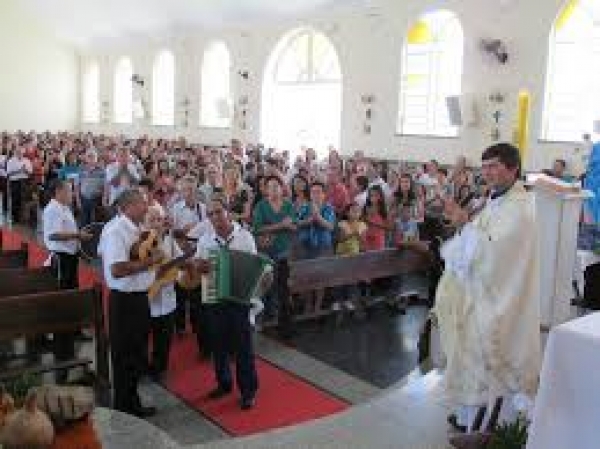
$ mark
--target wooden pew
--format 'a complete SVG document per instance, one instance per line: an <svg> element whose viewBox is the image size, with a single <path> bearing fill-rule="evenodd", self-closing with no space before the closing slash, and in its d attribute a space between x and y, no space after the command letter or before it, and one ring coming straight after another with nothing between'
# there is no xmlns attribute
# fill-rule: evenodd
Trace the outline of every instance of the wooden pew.
<svg viewBox="0 0 600 449"><path fill-rule="evenodd" d="M10 250L0 249L0 269L9 268L25 268L28 266L29 260L28 244L25 242L23 242L20 248L15 250Z"/></svg>
<svg viewBox="0 0 600 449"><path fill-rule="evenodd" d="M37 268L0 268L0 297L13 296L43 292L55 291L60 290L58 281L54 276L50 267L41 267Z"/></svg>
<svg viewBox="0 0 600 449"><path fill-rule="evenodd" d="M95 336L96 378L96 387L102 398L108 398L109 390L108 343L105 328L102 294L100 284L91 289L75 290L60 290L48 267L32 269L0 269L0 285L11 280L6 289L0 288L0 341L11 341L22 337L29 339L42 334L65 332L76 332L83 328L93 328ZM5 369L0 372L0 382L28 373L32 374L63 370L76 367L90 365L93 360L76 358L71 360L49 364L37 363Z"/></svg>
<svg viewBox="0 0 600 449"><path fill-rule="evenodd" d="M290 301L290 296L322 289L346 285L355 284L359 282L391 277L398 275L426 271L433 264L433 258L425 245L418 242L403 244L400 248L365 252L349 256L336 256L313 259L287 261L282 271L280 291L284 292L282 301ZM315 318L329 314L330 310L320 310L295 316L296 321Z"/></svg>

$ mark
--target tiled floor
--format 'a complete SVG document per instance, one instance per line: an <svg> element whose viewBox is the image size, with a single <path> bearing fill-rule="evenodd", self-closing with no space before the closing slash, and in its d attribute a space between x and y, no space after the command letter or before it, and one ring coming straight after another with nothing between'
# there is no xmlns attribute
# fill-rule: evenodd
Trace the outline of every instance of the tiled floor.
<svg viewBox="0 0 600 449"><path fill-rule="evenodd" d="M379 388L386 388L396 383L414 369L418 363L417 341L427 315L427 309L423 306L415 306L409 308L405 315L392 315L384 306L373 310L368 318L357 320L350 317L337 326L331 321L321 324L304 325L298 335L290 341L290 345L300 352L305 353L325 363L373 385Z"/></svg>

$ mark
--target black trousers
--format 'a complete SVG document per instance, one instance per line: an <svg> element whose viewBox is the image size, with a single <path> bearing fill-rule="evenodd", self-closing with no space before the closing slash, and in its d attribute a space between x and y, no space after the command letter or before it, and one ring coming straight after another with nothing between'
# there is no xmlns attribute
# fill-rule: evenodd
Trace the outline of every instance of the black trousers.
<svg viewBox="0 0 600 449"><path fill-rule="evenodd" d="M211 344L211 334L209 331L210 323L207 319L206 306L201 303L201 289L189 290L183 289L176 284L175 288L177 305L174 319L176 331L185 331L187 319L187 310L189 306L189 319L192 329L196 336L199 354L208 355L212 353Z"/></svg>
<svg viewBox="0 0 600 449"><path fill-rule="evenodd" d="M151 369L155 374L159 374L163 373L167 370L173 330L174 314L173 313L157 317L152 317L150 322L151 328L153 345L151 365Z"/></svg>
<svg viewBox="0 0 600 449"><path fill-rule="evenodd" d="M60 289L78 289L78 266L79 260L78 256L66 253L53 253L51 268L54 275L58 280ZM54 351L56 359L60 361L72 359L75 354L75 334L71 332L59 333L54 335Z"/></svg>
<svg viewBox="0 0 600 449"><path fill-rule="evenodd" d="M26 181L24 178L20 180L13 180L9 181L10 185L10 191L12 214L12 218L15 223L19 223L21 218L22 202L24 185Z"/></svg>
<svg viewBox="0 0 600 449"><path fill-rule="evenodd" d="M253 329L249 321L249 306L233 303L224 303L206 306L207 319L210 323L209 329L212 335L214 369L218 384L222 388L228 390L232 388L233 383L229 361L231 353L235 356L236 370L236 382L240 391L242 398L253 398L258 388L258 378L255 366L253 342Z"/></svg>
<svg viewBox="0 0 600 449"><path fill-rule="evenodd" d="M109 336L111 348L111 358L113 374L114 396L114 408L129 414L139 408L141 404L137 389L140 380L147 370L147 360L148 338L150 326L150 317L147 292L127 293L111 289L109 299Z"/></svg>
<svg viewBox="0 0 600 449"><path fill-rule="evenodd" d="M193 292L183 289L177 284L175 285L176 297L176 308L174 318L175 327L178 332L184 332L186 328L187 319L188 313L188 305L190 309L190 321L193 329L196 323L192 315L192 307L190 299Z"/></svg>

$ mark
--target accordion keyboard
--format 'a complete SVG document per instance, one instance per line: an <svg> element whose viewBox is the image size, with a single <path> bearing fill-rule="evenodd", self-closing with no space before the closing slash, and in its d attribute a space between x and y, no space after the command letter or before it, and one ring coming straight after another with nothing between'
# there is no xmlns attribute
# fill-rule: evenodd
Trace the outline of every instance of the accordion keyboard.
<svg viewBox="0 0 600 449"><path fill-rule="evenodd" d="M218 275L217 258L216 253L211 252L209 256L208 260L210 264L210 272L207 274L202 276L202 302L205 303L215 302L217 299L217 282L216 280Z"/></svg>

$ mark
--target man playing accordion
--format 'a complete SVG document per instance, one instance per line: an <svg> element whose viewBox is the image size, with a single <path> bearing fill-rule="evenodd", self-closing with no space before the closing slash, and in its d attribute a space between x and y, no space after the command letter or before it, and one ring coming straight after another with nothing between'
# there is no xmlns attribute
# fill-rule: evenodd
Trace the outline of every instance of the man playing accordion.
<svg viewBox="0 0 600 449"><path fill-rule="evenodd" d="M209 327L213 349L214 368L218 386L208 395L212 399L218 399L230 393L233 385L229 362L229 354L235 354L237 384L241 393L240 406L244 411L253 407L258 386L257 372L255 366L252 334L253 328L249 318L250 304L230 301L215 301L203 298L208 310L206 323ZM213 194L207 205L207 214L212 224L213 230L205 234L199 239L196 255L198 259L196 263L199 270L208 275L213 268L209 260L209 253L223 248L256 254L257 250L254 239L250 232L231 220L227 206L226 198L220 194Z"/></svg>

